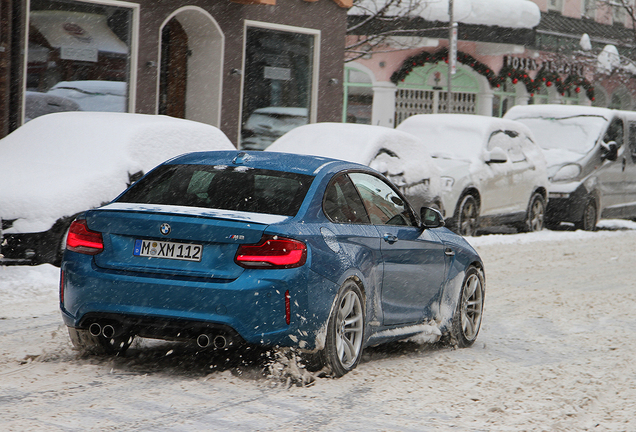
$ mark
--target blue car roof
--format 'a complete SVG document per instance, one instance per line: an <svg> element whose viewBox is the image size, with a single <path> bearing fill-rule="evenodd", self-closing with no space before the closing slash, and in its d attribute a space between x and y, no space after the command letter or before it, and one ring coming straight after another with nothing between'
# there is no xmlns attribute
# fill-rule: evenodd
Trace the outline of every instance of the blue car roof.
<svg viewBox="0 0 636 432"><path fill-rule="evenodd" d="M328 171L359 167L369 169L365 166L340 160L323 157L285 153L254 151L238 151L217 151L189 153L169 160L165 164L181 164L224 165L242 166L311 175L315 175L323 169L328 168Z"/></svg>

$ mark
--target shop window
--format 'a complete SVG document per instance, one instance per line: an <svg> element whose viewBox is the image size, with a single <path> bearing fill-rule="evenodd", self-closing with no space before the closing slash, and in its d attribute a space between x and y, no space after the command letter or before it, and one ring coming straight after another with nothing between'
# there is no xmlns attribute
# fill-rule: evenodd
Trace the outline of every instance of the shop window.
<svg viewBox="0 0 636 432"><path fill-rule="evenodd" d="M312 102L314 95L314 56L317 34L309 34L255 27L247 27L245 42L245 65L243 91L241 139L240 145L242 149L263 150L279 137L288 131L310 121Z"/></svg>
<svg viewBox="0 0 636 432"><path fill-rule="evenodd" d="M372 85L372 81L368 74L359 70L352 68L345 68L344 92L343 123L350 123L371 124L372 118L373 92Z"/></svg>
<svg viewBox="0 0 636 432"><path fill-rule="evenodd" d="M25 108L25 121L48 113L62 111L96 111L127 112L129 104L131 65L131 50L133 8L104 4L57 0L31 0L29 14Z"/></svg>

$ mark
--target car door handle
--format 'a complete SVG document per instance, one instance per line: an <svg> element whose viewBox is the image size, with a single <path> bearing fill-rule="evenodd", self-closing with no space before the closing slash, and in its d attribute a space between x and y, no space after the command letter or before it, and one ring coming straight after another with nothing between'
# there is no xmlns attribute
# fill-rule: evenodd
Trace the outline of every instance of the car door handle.
<svg viewBox="0 0 636 432"><path fill-rule="evenodd" d="M392 234L391 234L388 233L384 235L383 239L387 242L391 244L396 242L398 241L398 237Z"/></svg>
<svg viewBox="0 0 636 432"><path fill-rule="evenodd" d="M446 248L445 251L445 255L449 256L453 256L455 255L455 251L450 248Z"/></svg>

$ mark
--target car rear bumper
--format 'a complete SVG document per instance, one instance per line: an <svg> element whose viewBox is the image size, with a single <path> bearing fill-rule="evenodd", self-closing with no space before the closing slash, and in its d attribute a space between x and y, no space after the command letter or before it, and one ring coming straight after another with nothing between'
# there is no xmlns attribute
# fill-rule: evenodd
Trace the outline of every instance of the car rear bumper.
<svg viewBox="0 0 636 432"><path fill-rule="evenodd" d="M106 270L96 267L91 256L67 252L62 268L63 276L63 301L61 307L65 325L86 330L92 322L112 320L142 336L168 339L196 337L199 330L212 329L220 332L235 333L248 343L272 346L294 346L304 349L315 349L317 337L328 318L331 306L330 296L337 288L332 282L318 275L305 266L294 269L268 270L247 269L239 278L231 281L207 280L203 279ZM289 324L287 324L286 296L289 292Z"/></svg>

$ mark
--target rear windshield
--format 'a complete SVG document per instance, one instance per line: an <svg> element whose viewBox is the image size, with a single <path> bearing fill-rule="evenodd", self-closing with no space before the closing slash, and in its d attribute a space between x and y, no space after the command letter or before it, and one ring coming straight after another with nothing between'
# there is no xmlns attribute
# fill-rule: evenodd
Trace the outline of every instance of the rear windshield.
<svg viewBox="0 0 636 432"><path fill-rule="evenodd" d="M154 170L131 187L116 201L131 203L175 205L271 214L295 217L313 179L312 176L285 172L238 167L198 165L163 165Z"/></svg>

